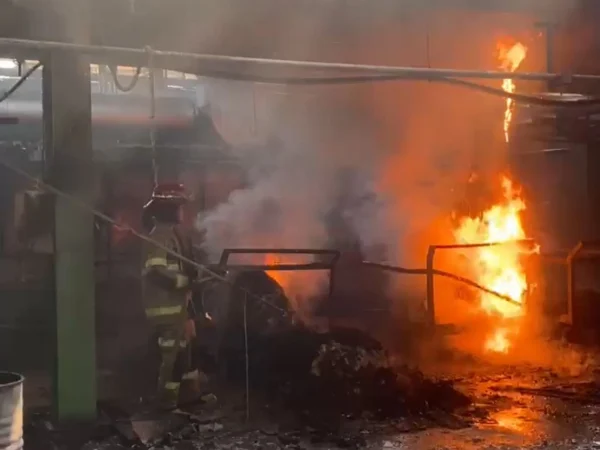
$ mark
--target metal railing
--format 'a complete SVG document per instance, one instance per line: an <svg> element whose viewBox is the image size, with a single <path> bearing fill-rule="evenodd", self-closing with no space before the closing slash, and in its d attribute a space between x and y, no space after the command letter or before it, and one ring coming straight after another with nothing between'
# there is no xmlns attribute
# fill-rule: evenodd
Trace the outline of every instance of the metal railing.
<svg viewBox="0 0 600 450"><path fill-rule="evenodd" d="M422 269L410 269L398 266L367 261L363 261L363 265L374 268L399 274L416 275L422 275L426 277L426 296L425 300L426 322L428 326L436 326L435 299L434 280L436 276L448 278L470 287L494 296L509 303L521 304L510 297L486 287L468 278L448 272L437 269L434 266L435 255L438 250L477 248L508 245L522 245L531 247L535 246L535 242L529 238L524 240L519 240L500 242L468 244L458 244L432 245L428 248L426 264L426 268Z"/></svg>
<svg viewBox="0 0 600 450"><path fill-rule="evenodd" d="M464 244L429 245L426 261L427 280L426 291L426 306L428 318L428 322L433 325L435 324L435 312L434 289L434 277L436 274L434 267L434 261L437 250L468 249L503 246L510 245L521 245L534 246L535 242L530 239L523 239L501 242ZM472 286L488 292L506 300L505 296L500 296L478 286Z"/></svg>
<svg viewBox="0 0 600 450"><path fill-rule="evenodd" d="M335 267L341 255L340 251L327 249L273 248L231 248L223 250L218 266L221 270L254 271L311 271L324 270L329 271L329 297L331 297L334 285ZM264 264L230 264L229 260L232 255L304 255L316 257L327 258L325 261L313 261L308 263L292 264L288 263Z"/></svg>
<svg viewBox="0 0 600 450"><path fill-rule="evenodd" d="M210 267L225 271L231 270L240 271L329 271L329 299L333 294L336 266L342 254L339 250L323 249L279 248L230 248L223 250L219 263ZM413 269L382 263L362 261L363 266L400 274L426 276L426 288L425 307L427 325L436 326L435 277L449 278L474 289L493 295L505 301L514 303L513 299L487 288L468 278L440 270L435 268L435 256L439 250L473 249L487 247L509 245L523 245L525 253L536 244L532 239L503 242L464 244L429 245L426 258L426 267ZM577 319L574 309L577 283L577 268L583 260L600 260L600 241L580 241L568 252L531 255L541 259L546 264L554 264L564 266L564 282L555 280L566 286L567 295L565 313L560 319L562 323L573 326ZM0 255L0 261L11 264L12 269L6 271L7 277L1 283L31 283L33 279L25 277L28 267L36 267L42 269L41 264L51 271L52 255L43 255L27 252ZM280 263L235 263L231 261L233 257L240 255L261 255L265 257L269 255L296 256L308 256L313 258L310 262L292 263L284 261ZM135 262L133 253L116 253L112 250L109 254L94 261L97 268L104 267L110 280L114 274L114 264L129 264ZM53 275L49 273L47 277L50 281Z"/></svg>
<svg viewBox="0 0 600 450"><path fill-rule="evenodd" d="M567 314L561 318L561 322L568 325L574 325L577 318L574 309L577 279L576 274L576 269L579 263L584 260L600 260L600 241L579 241L571 250L568 254L566 259L567 275Z"/></svg>

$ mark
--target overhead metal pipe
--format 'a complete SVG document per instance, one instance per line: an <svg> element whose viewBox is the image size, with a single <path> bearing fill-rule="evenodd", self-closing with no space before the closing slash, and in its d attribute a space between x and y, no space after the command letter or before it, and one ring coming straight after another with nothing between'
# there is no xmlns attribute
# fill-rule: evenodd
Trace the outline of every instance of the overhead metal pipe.
<svg viewBox="0 0 600 450"><path fill-rule="evenodd" d="M150 58L154 67L177 70L208 76L217 76L224 73L264 73L264 69L279 70L294 70L294 74L298 77L298 71L303 70L307 74L326 73L330 75L345 73L372 75L395 75L414 80L422 79L429 80L438 78L487 79L511 79L537 81L561 80L567 83L574 80L600 80L600 75L541 73L524 73L495 71L442 69L321 62L288 60L189 53L157 50L149 48L142 49L76 44L59 42L0 38L0 54L10 57L33 59L41 59L56 51L72 51L89 56L91 60L98 63L137 66L148 66Z"/></svg>

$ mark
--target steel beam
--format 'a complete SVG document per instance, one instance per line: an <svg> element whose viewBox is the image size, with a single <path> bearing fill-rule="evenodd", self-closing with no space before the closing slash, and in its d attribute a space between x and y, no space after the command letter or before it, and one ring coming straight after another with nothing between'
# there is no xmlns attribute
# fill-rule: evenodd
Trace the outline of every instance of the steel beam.
<svg viewBox="0 0 600 450"><path fill-rule="evenodd" d="M56 336L56 357L54 386L55 400L54 404L57 418L62 421L86 421L95 418L96 412L95 295L93 215L61 196L56 196L54 212L54 249ZM91 102L89 62L85 57L71 52L55 52L44 63L43 81L44 141L47 172L45 176L51 184L86 203L92 201L93 165L91 123ZM72 40L81 42L81 33L73 32Z"/></svg>

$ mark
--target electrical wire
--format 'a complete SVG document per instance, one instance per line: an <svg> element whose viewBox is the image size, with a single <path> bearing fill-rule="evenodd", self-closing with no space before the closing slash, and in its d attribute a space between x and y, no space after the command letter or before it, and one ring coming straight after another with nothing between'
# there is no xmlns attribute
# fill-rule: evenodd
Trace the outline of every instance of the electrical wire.
<svg viewBox="0 0 600 450"><path fill-rule="evenodd" d="M113 81L117 89L122 92L131 92L136 86L139 80L142 68L141 66L138 66L135 73L127 86L122 85L118 78L117 70L116 66L110 66L108 67L113 79Z"/></svg>
<svg viewBox="0 0 600 450"><path fill-rule="evenodd" d="M586 98L574 100L563 100L553 99L532 95L506 92L502 89L496 88L475 83L464 80L448 78L437 80L431 80L459 86L502 97L511 99L517 103L544 106L552 106L568 108L579 108L593 106L600 106L600 98Z"/></svg>
<svg viewBox="0 0 600 450"><path fill-rule="evenodd" d="M250 374L249 357L248 337L247 314L247 295L244 296L243 313L244 337L245 363L245 389L246 397L245 399L246 407L245 415L247 423L250 419L250 379L249 372Z"/></svg>
<svg viewBox="0 0 600 450"><path fill-rule="evenodd" d="M149 82L149 94L150 98L149 111L149 117L151 124L149 136L150 140L152 160L152 167L154 188L158 187L159 179L158 155L156 145L156 137L157 133L156 120L156 81L155 77L154 60L152 54L152 50L149 46L147 49L148 54Z"/></svg>
<svg viewBox="0 0 600 450"><path fill-rule="evenodd" d="M297 86L309 86L351 84L373 83L407 81L427 81L455 85L493 95L511 99L517 103L573 108L579 108L587 106L600 106L600 98L587 98L575 100L563 100L546 98L541 96L508 92L500 88L496 88L455 78L444 77L416 78L412 76L393 74L371 75L316 77L276 77L270 76L238 74L220 71L206 72L206 77L234 81L239 81Z"/></svg>
<svg viewBox="0 0 600 450"><path fill-rule="evenodd" d="M600 106L600 98L587 98L575 100L567 100L551 99L535 95L511 93L500 88L496 88L455 78L443 77L437 77L425 78L421 76L417 78L411 75L393 74L364 75L350 76L308 77L280 77L234 73L222 71L211 71L205 73L206 77L234 81L239 81L296 86L310 86L327 85L372 83L402 81L424 81L437 82L459 86L497 96L511 99L517 103L570 108L578 108L596 106ZM30 69L9 89L0 98L0 103L10 97L42 64L38 63ZM111 67L109 68L118 89L124 92L128 92L132 90L139 80L142 67L138 67L132 81L126 86L121 85ZM155 89L151 88L151 93ZM156 115L153 110L152 115Z"/></svg>
<svg viewBox="0 0 600 450"><path fill-rule="evenodd" d="M55 42L0 38L0 48L33 52L67 51L100 57L120 57L124 60L137 60L149 64L151 60L161 62L156 67L173 66L180 64L201 63L205 66L193 73L203 76L233 80L296 85L341 84L405 80L421 80L454 84L523 102L547 106L558 106L575 107L600 105L600 99L594 98L567 101L520 94L508 93L501 89L494 88L462 80L466 78L505 79L517 79L535 81L562 80L566 82L581 80L588 81L600 81L600 76L575 74L563 75L548 73L509 73L497 71L488 71L420 68L414 67L379 66L373 65L300 61L199 54L154 50L149 47L142 49L86 45ZM369 75L318 77L275 77L252 74L244 74L234 70L211 70L208 64L227 64L255 68L263 66L277 68L330 71L341 72L368 73Z"/></svg>
<svg viewBox="0 0 600 450"><path fill-rule="evenodd" d="M19 89L22 85L36 70L43 65L39 62L38 62L24 73L24 74L20 76L19 80L12 86L10 88L0 95L0 104L6 100Z"/></svg>

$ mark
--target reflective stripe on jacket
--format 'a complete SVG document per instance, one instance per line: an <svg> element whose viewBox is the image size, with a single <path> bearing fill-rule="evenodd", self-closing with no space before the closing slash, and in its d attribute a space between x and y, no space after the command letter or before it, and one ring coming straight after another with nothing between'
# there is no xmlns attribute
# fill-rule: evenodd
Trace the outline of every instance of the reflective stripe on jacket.
<svg viewBox="0 0 600 450"><path fill-rule="evenodd" d="M190 278L185 274L183 265L181 261L164 250L144 241L142 260L142 295L148 319L149 318L168 321L178 320L186 313L185 309L188 297ZM153 240L179 254L185 254L182 243L171 226L157 226L149 236Z"/></svg>

